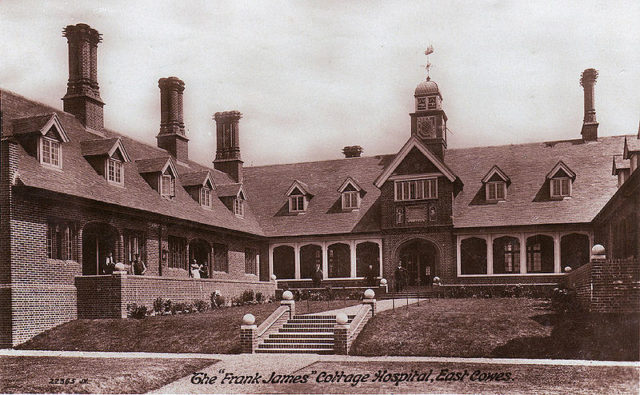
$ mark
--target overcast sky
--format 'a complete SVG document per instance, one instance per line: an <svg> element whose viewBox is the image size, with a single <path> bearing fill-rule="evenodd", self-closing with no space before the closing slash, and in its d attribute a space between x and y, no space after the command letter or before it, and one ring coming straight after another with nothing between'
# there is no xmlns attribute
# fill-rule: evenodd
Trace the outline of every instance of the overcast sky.
<svg viewBox="0 0 640 395"><path fill-rule="evenodd" d="M184 108L191 158L207 164L215 157L214 111L241 110L241 151L246 166L340 158L343 145L362 145L365 155L395 153L410 135L409 113L413 110L413 90L425 76L425 47L433 43L431 78L439 84L449 120L449 148L579 138L583 114L583 92L578 80L583 69L593 67L600 71L596 87L596 107L600 136L637 133L640 116L640 1L428 1L309 1L271 2L215 1L112 1L99 6L96 1L59 1L1 0L0 5L0 87L61 109L68 76L67 43L60 33L66 24L87 23L104 35L98 51L98 78L105 107L105 126L154 145L160 122L158 78L176 76L185 81Z"/></svg>

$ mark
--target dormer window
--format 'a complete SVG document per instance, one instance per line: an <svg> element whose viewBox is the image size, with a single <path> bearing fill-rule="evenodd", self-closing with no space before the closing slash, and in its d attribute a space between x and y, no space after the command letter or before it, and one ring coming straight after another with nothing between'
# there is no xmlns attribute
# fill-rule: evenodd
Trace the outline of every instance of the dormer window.
<svg viewBox="0 0 640 395"><path fill-rule="evenodd" d="M550 196L551 199L563 199L571 196L572 192L572 184L576 177L576 175L563 161L559 161L547 175L547 179L549 180Z"/></svg>
<svg viewBox="0 0 640 395"><path fill-rule="evenodd" d="M170 174L163 174L161 177L161 195L166 198L171 198L175 196L175 178Z"/></svg>
<svg viewBox="0 0 640 395"><path fill-rule="evenodd" d="M244 199L241 198L243 197L236 197L234 200L234 214L239 217L244 217Z"/></svg>
<svg viewBox="0 0 640 395"><path fill-rule="evenodd" d="M428 98L428 109L436 109L437 104L436 103L436 97L434 96Z"/></svg>
<svg viewBox="0 0 640 395"><path fill-rule="evenodd" d="M289 200L289 212L297 214L306 212L310 198L314 196L309 192L309 187L304 183L298 180L294 180L292 184L286 194Z"/></svg>
<svg viewBox="0 0 640 395"><path fill-rule="evenodd" d="M110 157L107 161L107 181L119 184L123 184L123 166L121 161Z"/></svg>
<svg viewBox="0 0 640 395"><path fill-rule="evenodd" d="M211 189L207 187L201 187L200 192L200 202L201 206L208 208L212 207L211 206Z"/></svg>
<svg viewBox="0 0 640 395"><path fill-rule="evenodd" d="M424 97L420 97L422 98L417 98L417 110L426 110L427 106L426 105L426 98Z"/></svg>
<svg viewBox="0 0 640 395"><path fill-rule="evenodd" d="M361 200L362 196L366 193L360 186L352 177L348 177L337 191L341 193L342 210L347 211L355 210L360 208Z"/></svg>
<svg viewBox="0 0 640 395"><path fill-rule="evenodd" d="M60 142L56 140L46 136L40 137L40 162L43 164L58 168L62 168L61 153L61 147Z"/></svg>
<svg viewBox="0 0 640 395"><path fill-rule="evenodd" d="M494 165L482 180L485 190L485 198L487 202L497 202L506 200L507 196L507 188L510 183L509 177L498 166Z"/></svg>
<svg viewBox="0 0 640 395"><path fill-rule="evenodd" d="M176 196L176 180L178 174L174 163L172 157L161 157L157 158L136 160L138 171L149 185L164 198L171 199Z"/></svg>

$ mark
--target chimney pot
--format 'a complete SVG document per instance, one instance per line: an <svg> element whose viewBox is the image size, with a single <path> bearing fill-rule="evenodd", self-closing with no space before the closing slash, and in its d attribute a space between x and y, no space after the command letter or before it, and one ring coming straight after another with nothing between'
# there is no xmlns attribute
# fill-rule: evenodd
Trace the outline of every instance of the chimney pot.
<svg viewBox="0 0 640 395"><path fill-rule="evenodd" d="M580 82L584 89L584 114L582 130L581 133L584 141L592 141L597 140L597 135L598 123L596 119L595 101L594 90L595 84L598 77L598 70L590 68L583 71L581 75Z"/></svg>
<svg viewBox="0 0 640 395"><path fill-rule="evenodd" d="M239 132L239 121L243 115L238 111L226 111L224 112L216 112L213 117L216 123L216 141L217 145L216 156L214 162L214 168L226 173L238 183L242 183L243 177L243 162L240 155Z"/></svg>
<svg viewBox="0 0 640 395"><path fill-rule="evenodd" d="M156 136L158 147L166 150L179 161L186 162L188 159L188 138L186 137L185 128L183 117L183 93L185 89L185 83L177 77L159 78L158 85L160 89L161 113L160 133Z"/></svg>
<svg viewBox="0 0 640 395"><path fill-rule="evenodd" d="M362 152L363 152L363 148L361 146L357 145L355 146L345 146L342 151L345 156L345 158L351 158L360 157Z"/></svg>

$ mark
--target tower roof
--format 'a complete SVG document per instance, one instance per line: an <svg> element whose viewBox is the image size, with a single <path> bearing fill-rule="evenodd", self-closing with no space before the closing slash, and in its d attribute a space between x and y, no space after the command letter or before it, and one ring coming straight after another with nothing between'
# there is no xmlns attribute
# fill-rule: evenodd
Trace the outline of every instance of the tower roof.
<svg viewBox="0 0 640 395"><path fill-rule="evenodd" d="M439 89L437 84L428 77L425 81L420 82L417 86L415 90L414 96L420 96L427 95L440 94Z"/></svg>

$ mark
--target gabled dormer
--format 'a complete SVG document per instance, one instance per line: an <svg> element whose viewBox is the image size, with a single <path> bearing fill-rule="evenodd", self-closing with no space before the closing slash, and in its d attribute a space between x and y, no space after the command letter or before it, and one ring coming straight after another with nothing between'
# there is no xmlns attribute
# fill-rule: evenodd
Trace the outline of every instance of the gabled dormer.
<svg viewBox="0 0 640 395"><path fill-rule="evenodd" d="M340 187L338 191L341 195L341 203L343 211L349 211L356 210L360 208L361 198L367 192L351 177L347 177L347 178Z"/></svg>
<svg viewBox="0 0 640 395"><path fill-rule="evenodd" d="M211 209L212 205L212 199L215 192L215 187L209 170L204 170L206 171L194 172L181 175L181 184L192 197L196 201L204 208Z"/></svg>
<svg viewBox="0 0 640 395"><path fill-rule="evenodd" d="M632 174L640 165L640 127L638 137L629 139L625 138L623 156L624 159L628 159L630 162L630 173Z"/></svg>
<svg viewBox="0 0 640 395"><path fill-rule="evenodd" d="M496 165L494 165L482 180L485 191L485 197L486 201L491 202L505 201L507 197L507 188L511 181L507 175Z"/></svg>
<svg viewBox="0 0 640 395"><path fill-rule="evenodd" d="M178 173L175 165L171 157L160 157L162 158L142 159L136 161L138 171L151 187L163 197L169 199L173 199L176 194L176 181Z"/></svg>
<svg viewBox="0 0 640 395"><path fill-rule="evenodd" d="M243 218L245 213L246 196L242 184L238 183L228 184L216 186L217 195L226 207L238 217Z"/></svg>
<svg viewBox="0 0 640 395"><path fill-rule="evenodd" d="M294 180L294 181L287 191L286 195L289 201L289 213L298 214L305 213L307 209L309 202L313 195L310 191L308 185L298 180Z"/></svg>
<svg viewBox="0 0 640 395"><path fill-rule="evenodd" d="M546 177L549 183L550 191L550 198L561 200L571 196L573 180L575 182L576 175L561 159L548 174Z"/></svg>
<svg viewBox="0 0 640 395"><path fill-rule="evenodd" d="M612 175L617 176L618 180L618 188L629 178L630 174L630 159L624 159L622 155L613 155L612 171Z"/></svg>
<svg viewBox="0 0 640 395"><path fill-rule="evenodd" d="M111 184L122 186L124 185L124 163L132 162L120 138L112 138L110 139L104 139L86 140L81 142L81 148L82 154L97 172L107 180Z"/></svg>
<svg viewBox="0 0 640 395"><path fill-rule="evenodd" d="M12 133L18 140L29 154L36 157L43 166L58 169L62 169L62 144L68 142L69 138L60 121L56 113L48 113L14 120Z"/></svg>

